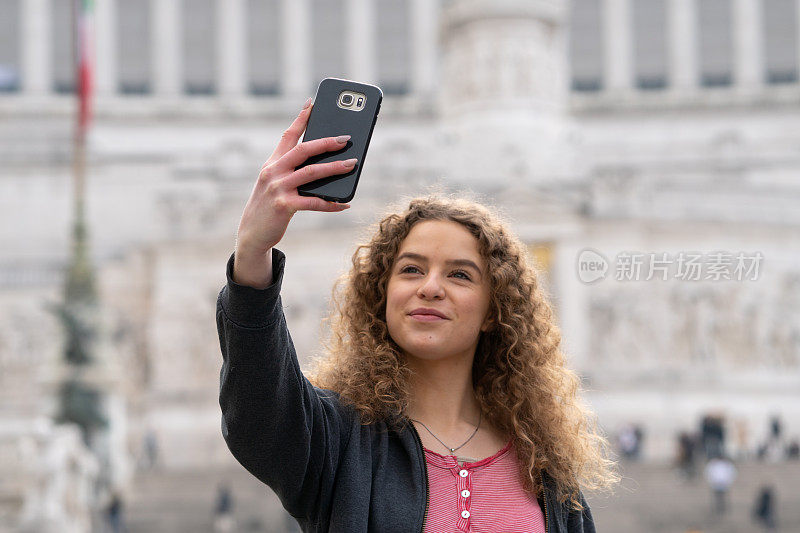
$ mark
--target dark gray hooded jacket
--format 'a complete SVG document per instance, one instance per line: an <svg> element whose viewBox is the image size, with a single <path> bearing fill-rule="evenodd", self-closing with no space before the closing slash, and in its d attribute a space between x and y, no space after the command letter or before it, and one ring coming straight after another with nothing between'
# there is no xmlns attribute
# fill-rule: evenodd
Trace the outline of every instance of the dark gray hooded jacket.
<svg viewBox="0 0 800 533"><path fill-rule="evenodd" d="M274 284L264 289L255 289L232 282L233 254L227 263L227 283L218 296L216 317L223 362L220 378L220 404L222 411L222 433L232 454L249 471L277 494L286 510L295 517L305 532L359 533L363 532L422 533L428 502L427 470L421 440L413 424L378 423L362 426L355 410L340 403L334 392L312 386L301 371L285 320L279 295L284 271L285 254L273 248ZM595 533L590 509L581 496L584 511L575 511L558 502L553 479L544 474L545 492L539 503L546 517L547 533Z"/></svg>

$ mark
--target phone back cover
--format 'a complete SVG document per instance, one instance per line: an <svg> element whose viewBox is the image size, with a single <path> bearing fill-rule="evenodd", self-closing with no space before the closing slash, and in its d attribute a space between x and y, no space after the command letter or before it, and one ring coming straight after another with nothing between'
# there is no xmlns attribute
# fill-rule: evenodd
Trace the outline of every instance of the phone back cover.
<svg viewBox="0 0 800 533"><path fill-rule="evenodd" d="M327 152L311 157L297 169L312 164L357 158L358 162L350 173L323 178L298 187L299 194L319 196L332 201L347 202L353 199L382 100L382 91L376 86L335 78L326 78L320 83L304 137L303 141L342 135L352 135L345 149L335 152ZM337 105L339 95L344 90L350 90L366 94L365 108L357 112L341 108Z"/></svg>

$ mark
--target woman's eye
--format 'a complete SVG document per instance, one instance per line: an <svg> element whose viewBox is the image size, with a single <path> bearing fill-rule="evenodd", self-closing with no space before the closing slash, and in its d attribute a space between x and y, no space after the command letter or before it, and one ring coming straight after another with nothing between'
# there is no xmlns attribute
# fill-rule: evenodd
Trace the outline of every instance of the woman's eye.
<svg viewBox="0 0 800 533"><path fill-rule="evenodd" d="M459 270L454 272L454 275L458 276L462 276L464 280L465 279L469 280L471 279L469 275L464 271Z"/></svg>
<svg viewBox="0 0 800 533"><path fill-rule="evenodd" d="M408 273L412 271L418 271L417 267L408 265L402 268L401 268L400 272L403 273Z"/></svg>

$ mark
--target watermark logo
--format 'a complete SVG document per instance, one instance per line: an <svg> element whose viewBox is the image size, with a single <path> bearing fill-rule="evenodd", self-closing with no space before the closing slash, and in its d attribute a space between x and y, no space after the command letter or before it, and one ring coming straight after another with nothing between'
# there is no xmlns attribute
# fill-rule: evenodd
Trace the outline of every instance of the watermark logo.
<svg viewBox="0 0 800 533"><path fill-rule="evenodd" d="M609 261L603 255L596 251L591 249L584 249L579 253L577 265L579 279L585 283L593 283L605 278L609 268Z"/></svg>
<svg viewBox="0 0 800 533"><path fill-rule="evenodd" d="M671 255L667 253L621 252L617 254L612 264L599 252L588 248L579 252L577 266L579 279L585 283L592 283L604 279L609 271L613 272L614 279L621 282L632 281L649 281L655 279L666 281L672 279L684 281L755 281L759 277L764 256L761 252L736 252L718 251L706 253L692 252L680 252Z"/></svg>

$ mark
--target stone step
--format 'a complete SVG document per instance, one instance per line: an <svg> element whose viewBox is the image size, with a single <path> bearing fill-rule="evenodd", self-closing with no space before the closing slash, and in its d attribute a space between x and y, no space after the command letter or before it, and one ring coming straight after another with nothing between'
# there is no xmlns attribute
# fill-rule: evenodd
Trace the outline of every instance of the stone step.
<svg viewBox="0 0 800 533"><path fill-rule="evenodd" d="M721 517L712 513L712 493L702 476L702 466L698 463L698 475L692 480L685 480L676 469L666 465L643 464L626 462L621 464L622 481L613 497L587 496L598 530L619 533L661 532L750 533L762 531L752 520L752 511L762 484L769 483L775 487L777 515L781 533L800 533L800 461L777 464L752 462L736 464L738 474L728 496L728 512Z"/></svg>
<svg viewBox="0 0 800 533"><path fill-rule="evenodd" d="M225 482L230 487L233 498L233 514L236 524L235 531L272 532L280 533L300 531L295 521L284 511L276 495L266 486L241 467L231 469L211 470L191 472L185 471L152 471L137 475L133 489L127 500L125 513L129 533L171 532L182 533L213 531L214 511L218 484Z"/></svg>
<svg viewBox="0 0 800 533"><path fill-rule="evenodd" d="M738 476L729 495L729 512L721 518L712 513L711 494L700 473L693 481L684 480L677 470L669 466L624 462L620 467L623 480L613 497L586 494L599 530L620 533L681 533L692 531L707 533L750 533L761 530L750 520L755 498L762 484L769 482L775 486L777 495L777 514L781 533L800 533L800 461L777 464L751 462L737 464ZM233 494L236 531L269 532L297 532L299 528L283 509L273 492L241 467L191 472L172 472L154 471L138 476L126 505L127 522L131 533L213 531L213 513L217 484L223 481L229 483Z"/></svg>

